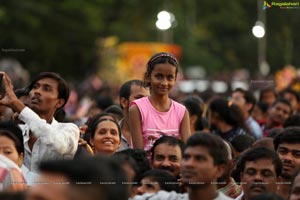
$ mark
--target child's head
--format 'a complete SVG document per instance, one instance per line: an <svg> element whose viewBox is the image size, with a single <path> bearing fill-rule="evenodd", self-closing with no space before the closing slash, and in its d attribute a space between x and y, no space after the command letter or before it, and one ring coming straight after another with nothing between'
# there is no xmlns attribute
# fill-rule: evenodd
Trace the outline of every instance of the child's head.
<svg viewBox="0 0 300 200"><path fill-rule="evenodd" d="M168 64L173 65L176 69L176 75L175 73L176 77L179 69L179 63L175 57L172 54L164 52L161 52L156 54L151 57L147 64L147 70L144 76L144 86L146 87L150 87L151 85L150 81L146 80L151 76L151 74L154 69L156 65L161 64Z"/></svg>

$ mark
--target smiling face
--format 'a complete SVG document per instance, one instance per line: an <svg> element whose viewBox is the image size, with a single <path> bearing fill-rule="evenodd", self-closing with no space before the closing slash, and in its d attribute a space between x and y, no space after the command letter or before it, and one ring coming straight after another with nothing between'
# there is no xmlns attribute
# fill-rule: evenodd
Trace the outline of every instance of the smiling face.
<svg viewBox="0 0 300 200"><path fill-rule="evenodd" d="M170 90L172 89L176 81L176 68L175 66L168 63L163 63L159 64L156 64L153 69L150 75L149 74L147 78L146 76L148 82L150 82L151 88L151 93L161 96L162 95L168 95Z"/></svg>
<svg viewBox="0 0 300 200"><path fill-rule="evenodd" d="M266 193L271 193L276 192L277 185L276 183L277 179L276 174L275 167L271 159L257 159L259 160L252 161L248 161L245 163L245 167L243 172L241 174L241 181L243 185L243 187L245 199L250 199L255 196Z"/></svg>
<svg viewBox="0 0 300 200"><path fill-rule="evenodd" d="M176 146L170 145L166 143L163 143L156 146L153 152L154 153L152 163L152 167L155 169L160 169L168 171L175 176L179 176L180 170L180 164L182 159L182 155L180 147L177 144Z"/></svg>
<svg viewBox="0 0 300 200"><path fill-rule="evenodd" d="M44 113L53 113L54 115L55 110L63 105L64 101L63 99L58 99L58 82L55 80L51 78L43 78L34 83L31 90L29 94L30 98L30 106L33 110L39 114Z"/></svg>
<svg viewBox="0 0 300 200"><path fill-rule="evenodd" d="M105 121L100 121L96 128L94 137L93 138L92 137L90 142L94 145L95 149L95 153L97 153L111 155L116 152L120 145L120 133L117 124L112 121L108 120L103 120Z"/></svg>

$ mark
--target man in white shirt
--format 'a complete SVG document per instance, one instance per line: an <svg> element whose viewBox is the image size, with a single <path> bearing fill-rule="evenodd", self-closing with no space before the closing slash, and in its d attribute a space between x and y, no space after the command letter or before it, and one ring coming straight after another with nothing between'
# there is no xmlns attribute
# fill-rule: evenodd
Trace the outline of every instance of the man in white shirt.
<svg viewBox="0 0 300 200"><path fill-rule="evenodd" d="M16 97L10 79L6 73L0 72L3 76L3 84L5 85L6 91L5 95L0 97L0 104L11 108L15 112L19 114L18 118L26 124L20 126L23 131L25 152L24 165L31 171L36 172L38 168L38 164L43 160L72 159L77 149L79 136L79 129L74 123L59 123L54 118L55 111L65 105L69 96L69 89L67 83L58 74L50 72L41 73L28 87L30 91L29 96L29 107L25 106L23 102Z"/></svg>

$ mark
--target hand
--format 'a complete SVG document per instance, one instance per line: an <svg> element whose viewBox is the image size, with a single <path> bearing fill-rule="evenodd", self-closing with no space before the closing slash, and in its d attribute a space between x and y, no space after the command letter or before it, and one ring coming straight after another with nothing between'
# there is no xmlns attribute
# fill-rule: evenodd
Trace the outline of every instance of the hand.
<svg viewBox="0 0 300 200"><path fill-rule="evenodd" d="M11 101L14 97L16 98L13 88L13 86L10 79L6 73L4 72L0 72L0 73L3 77L2 78L2 84L4 85L6 92L5 90L5 94L0 94L0 104L6 106L10 106L8 105L12 102ZM5 96L2 96L3 95Z"/></svg>
<svg viewBox="0 0 300 200"><path fill-rule="evenodd" d="M84 139L80 138L79 139L78 145L81 146L86 146L87 144L87 143Z"/></svg>
<svg viewBox="0 0 300 200"><path fill-rule="evenodd" d="M5 72L0 71L0 75L1 73L3 77L2 84L4 84L6 91L4 97L0 97L0 105L3 105L11 108L15 111L19 113L25 106L16 96L14 92L13 86L9 77Z"/></svg>

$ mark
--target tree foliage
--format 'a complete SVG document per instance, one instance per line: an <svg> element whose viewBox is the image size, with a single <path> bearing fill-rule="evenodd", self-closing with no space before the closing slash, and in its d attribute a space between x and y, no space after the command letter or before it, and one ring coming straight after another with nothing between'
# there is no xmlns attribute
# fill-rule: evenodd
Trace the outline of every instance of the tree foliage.
<svg viewBox="0 0 300 200"><path fill-rule="evenodd" d="M252 36L251 29L257 19L257 2L240 0L225 1L221 0L184 0L154 0L150 1L130 0L95 0L91 1L79 0L54 0L50 1L42 0L38 1L30 0L23 1L13 0L0 0L0 43L2 48L0 57L16 57L32 73L50 70L59 72L70 78L82 78L84 74L90 73L95 71L97 59L96 43L97 39L112 36L117 36L120 42L127 41L157 41L160 33L155 27L156 16L158 12L163 9L170 11L175 15L178 25L172 28L173 41L181 46L183 50L181 61L183 67L194 65L201 65L211 72L246 68L253 72L257 72L257 39ZM298 23L300 13L298 9L284 10L273 8L267 10L267 60L274 71L288 64L299 66L300 29ZM25 51L8 51L4 49L22 49Z"/></svg>

